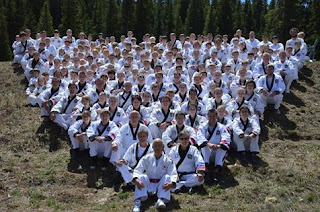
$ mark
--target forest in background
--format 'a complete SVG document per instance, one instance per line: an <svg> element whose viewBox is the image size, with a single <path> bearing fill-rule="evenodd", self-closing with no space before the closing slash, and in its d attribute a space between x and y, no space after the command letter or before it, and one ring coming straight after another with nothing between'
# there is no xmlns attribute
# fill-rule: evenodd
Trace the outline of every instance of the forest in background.
<svg viewBox="0 0 320 212"><path fill-rule="evenodd" d="M77 37L80 32L91 33L94 37L101 32L106 36L114 35L117 39L131 29L139 42L145 33L149 33L157 38L161 35L167 35L171 32L188 34L228 34L231 38L237 29L242 29L244 37L248 36L249 31L254 30L259 40L262 34L277 35L283 43L290 37L289 31L292 26L306 33L306 42L311 45L315 40L320 38L320 17L318 13L320 9L320 0L314 0L215 0L0 0L0 61L7 61L12 59L11 44L19 32L27 28L31 29L34 37L35 33L45 30L51 36L55 28L59 29L62 36L69 27L73 30L73 34Z"/></svg>

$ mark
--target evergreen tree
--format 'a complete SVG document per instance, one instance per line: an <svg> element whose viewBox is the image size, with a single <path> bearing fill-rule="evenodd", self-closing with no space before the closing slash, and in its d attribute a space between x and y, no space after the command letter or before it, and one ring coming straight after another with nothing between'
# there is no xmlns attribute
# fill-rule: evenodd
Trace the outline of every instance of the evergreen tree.
<svg viewBox="0 0 320 212"><path fill-rule="evenodd" d="M151 33L153 28L154 19L153 14L154 8L153 1L151 0L137 0L136 3L136 22L135 33L138 40L139 42L140 40L145 33Z"/></svg>
<svg viewBox="0 0 320 212"><path fill-rule="evenodd" d="M17 33L18 35L20 31L25 30L23 29L24 23L25 17L24 17L26 13L26 0L19 0L21 1L13 0L9 0L6 6L6 15L8 26L8 30L9 38L10 42L13 42Z"/></svg>
<svg viewBox="0 0 320 212"><path fill-rule="evenodd" d="M165 1L164 14L164 25L165 27L164 34L168 34L172 32L175 28L174 24L174 8L172 0L167 0Z"/></svg>
<svg viewBox="0 0 320 212"><path fill-rule="evenodd" d="M81 18L81 9L77 0L62 0L61 2L62 12L62 16L61 23L59 28L62 33L66 32L67 29L72 29L73 33L74 36L78 36L78 35L82 29Z"/></svg>
<svg viewBox="0 0 320 212"><path fill-rule="evenodd" d="M177 34L185 33L186 29L184 18L182 18L181 11L180 13L182 7L181 2L183 1L179 0L175 0L177 1L174 1L174 25L175 27L174 32Z"/></svg>
<svg viewBox="0 0 320 212"><path fill-rule="evenodd" d="M34 11L33 12L32 7L27 7L26 10L28 15L26 16L25 17L24 22L23 29L30 29L32 33L38 32L37 31L37 26L36 22L37 23L35 18Z"/></svg>
<svg viewBox="0 0 320 212"><path fill-rule="evenodd" d="M53 23L53 27L54 29L58 29L59 25L61 21L61 0L50 0L50 10L52 17Z"/></svg>
<svg viewBox="0 0 320 212"><path fill-rule="evenodd" d="M165 35L166 34L165 30L165 26L164 19L165 18L164 13L164 4L163 0L157 0L156 5L155 3L154 16L154 25L153 32L156 37L157 37L161 35Z"/></svg>
<svg viewBox="0 0 320 212"><path fill-rule="evenodd" d="M252 24L253 25L252 8L251 1L249 0L245 0L244 6L243 7L243 11L245 18L244 17L243 30L243 34L247 34L251 31L253 30Z"/></svg>
<svg viewBox="0 0 320 212"><path fill-rule="evenodd" d="M107 35L113 35L117 37L121 36L120 35L120 13L119 6L116 0L109 0L108 3L107 19L105 20L106 22Z"/></svg>
<svg viewBox="0 0 320 212"><path fill-rule="evenodd" d="M232 7L232 2L229 0L218 0L217 9L217 18L218 32L221 34L226 34L230 36L231 38L235 32L234 33L233 26Z"/></svg>
<svg viewBox="0 0 320 212"><path fill-rule="evenodd" d="M186 28L187 33L192 33L199 34L203 32L205 20L205 15L206 1L204 0L191 0L188 8L186 20L186 24L187 30Z"/></svg>
<svg viewBox="0 0 320 212"><path fill-rule="evenodd" d="M42 10L41 8L41 13L37 26L37 30L40 31L45 30L49 36L53 34L53 27L52 17L50 13L49 2L49 0L46 0L43 5Z"/></svg>
<svg viewBox="0 0 320 212"><path fill-rule="evenodd" d="M235 30L239 29L243 30L244 28L244 16L241 0L237 0L234 5L234 7L233 12L234 10L233 17L233 31L237 31Z"/></svg>
<svg viewBox="0 0 320 212"><path fill-rule="evenodd" d="M102 33L106 34L107 33L107 29L105 21L107 16L108 5L107 1L109 0L96 0L93 6L92 19L95 26L94 28L95 28L96 33Z"/></svg>
<svg viewBox="0 0 320 212"><path fill-rule="evenodd" d="M0 52L0 61L7 61L12 60L12 52L10 46L9 40L7 32L7 23L5 15L5 9L2 5L0 8L0 38L1 36L0 43L0 47L1 45Z"/></svg>
<svg viewBox="0 0 320 212"><path fill-rule="evenodd" d="M218 33L217 28L217 18L216 20L217 14L217 8L216 10L217 4L217 0L213 0L210 5L210 7L207 13L206 19L205 21L205 25L204 29L203 34L212 33L214 35Z"/></svg>
<svg viewBox="0 0 320 212"><path fill-rule="evenodd" d="M135 9L135 1L133 0L124 0L122 1L121 10L121 20L120 18L121 33L124 33L130 30L134 30L134 24L135 17L134 19Z"/></svg>

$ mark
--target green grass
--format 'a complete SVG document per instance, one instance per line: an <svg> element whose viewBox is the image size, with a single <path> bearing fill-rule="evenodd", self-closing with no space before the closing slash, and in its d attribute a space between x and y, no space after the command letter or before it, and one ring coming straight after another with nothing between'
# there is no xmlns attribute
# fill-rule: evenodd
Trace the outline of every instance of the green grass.
<svg viewBox="0 0 320 212"><path fill-rule="evenodd" d="M168 209L174 211L316 211L320 211L320 168L319 164L320 154L320 114L320 90L319 86L320 78L320 62L310 64L300 72L300 81L294 84L291 94L285 97L280 116L270 116L270 112L266 112L266 117L260 122L265 126L262 130L261 141L261 154L262 164L258 168L242 166L234 156L227 158L222 181L217 185L204 187L205 194L196 194L192 195L184 194L172 195L173 201L168 205ZM57 151L49 152L49 132L45 131L41 139L36 133L41 124L38 108L28 106L24 96L25 84L23 75L19 73L13 73L9 63L0 63L0 114L2 123L0 129L0 211L124 211L131 211L133 204L133 192L116 192L110 187L91 188L87 187L87 175L69 172L67 168L70 159L68 141L59 138L59 147ZM156 211L153 206L155 202L153 199L147 202L146 211ZM103 181L100 177L99 184L103 186Z"/></svg>

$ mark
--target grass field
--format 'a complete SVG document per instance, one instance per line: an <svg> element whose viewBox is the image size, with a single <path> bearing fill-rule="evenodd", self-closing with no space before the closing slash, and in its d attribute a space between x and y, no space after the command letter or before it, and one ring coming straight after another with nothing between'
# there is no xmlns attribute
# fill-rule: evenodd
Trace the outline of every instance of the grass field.
<svg viewBox="0 0 320 212"><path fill-rule="evenodd" d="M172 211L320 211L320 100L320 62L307 64L299 75L300 81L293 84L292 93L285 97L281 110L281 115L274 115L267 111L265 117L261 122L262 126L260 163L259 167L242 166L232 153L228 158L225 166L217 184L212 186L205 185L203 191L193 195L183 194L173 195L173 199L166 209ZM39 108L29 106L24 95L26 84L22 72L13 72L9 62L0 63L0 170L0 211L131 211L133 204L133 193L123 191L115 192L107 175L97 176L96 188L88 188L88 175L84 173L74 173L68 171L69 155L69 145L66 139L59 135L60 131L55 131L43 124L39 114ZM144 204L144 211L156 211L153 206L155 198ZM54 145L58 144L56 151L49 152L53 145L49 139L57 140Z"/></svg>

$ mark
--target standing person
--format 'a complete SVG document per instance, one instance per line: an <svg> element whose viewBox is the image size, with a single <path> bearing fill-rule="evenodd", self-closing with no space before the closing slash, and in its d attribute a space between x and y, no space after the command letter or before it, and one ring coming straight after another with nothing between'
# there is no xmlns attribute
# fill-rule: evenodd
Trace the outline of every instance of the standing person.
<svg viewBox="0 0 320 212"><path fill-rule="evenodd" d="M21 32L19 35L20 39L20 42L18 42L15 48L14 53L13 68L17 68L21 66L20 65L22 59L24 55L27 51L30 46L33 46L33 44L32 42L27 40L27 37L25 32Z"/></svg>
<svg viewBox="0 0 320 212"><path fill-rule="evenodd" d="M179 144L171 148L169 155L170 155L175 165L179 176L179 180L176 185L175 192L176 193L184 189L188 190L189 193L192 193L193 191L192 187L200 185L204 183L205 165L204 161L198 149L189 142L190 138L189 132L182 130L178 136Z"/></svg>
<svg viewBox="0 0 320 212"><path fill-rule="evenodd" d="M133 173L133 181L136 186L134 196L135 202L133 210L135 212L140 212L141 201L144 201L148 199L148 194L157 194L158 199L155 207L159 209L164 209L171 198L170 193L170 189L175 188L178 176L175 165L172 160L168 156L163 153L164 147L163 141L158 138L153 141L152 147L154 152L143 157L139 162Z"/></svg>

